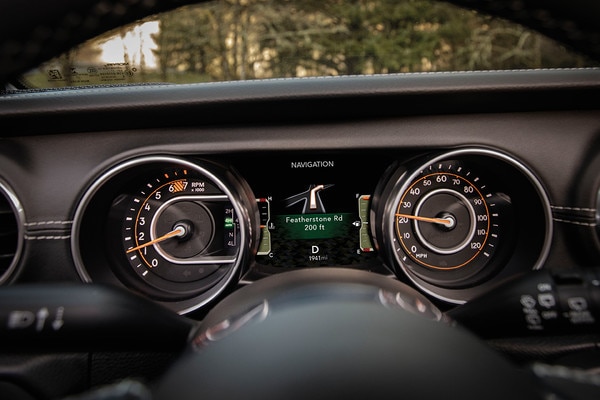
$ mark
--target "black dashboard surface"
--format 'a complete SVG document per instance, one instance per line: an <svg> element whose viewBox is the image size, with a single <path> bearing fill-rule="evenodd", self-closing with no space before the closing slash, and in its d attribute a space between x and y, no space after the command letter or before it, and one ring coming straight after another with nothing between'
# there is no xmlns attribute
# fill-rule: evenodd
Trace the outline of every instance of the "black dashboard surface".
<svg viewBox="0 0 600 400"><path fill-rule="evenodd" d="M360 248L359 233L360 210L354 203L361 196L373 196L379 186L385 185L389 168L404 168L416 159L439 156L462 148L501 154L520 167L476 167L492 185L508 187L521 179L531 188L521 190L518 207L533 207L513 215L515 231L524 237L541 236L535 255L524 260L518 268L522 271L543 266L567 268L571 265L593 265L598 249L595 228L595 206L598 183L595 172L598 126L597 96L588 96L598 90L598 71L591 70L461 74L430 74L407 76L331 78L232 83L205 85L104 88L89 96L81 90L53 94L53 101L47 104L44 93L26 93L3 97L3 120L18 128L8 129L2 141L1 169L5 180L20 201L24 211L25 244L18 271L11 278L16 282L78 281L86 277L84 261L76 267L72 258L83 244L71 236L79 203L102 176L120 165L142 157L177 157L202 166L207 160L234 170L256 199L275 199L273 217L303 213L277 210L277 203L316 184L335 185L330 200L323 190L324 202L358 231L341 236L345 244L329 240L330 251L321 259L309 253L318 243L300 235L273 230L274 246L281 246L281 239L293 239L291 248L272 252L257 249L262 235L255 236L250 252L259 252L245 260L235 280L252 280L254 276L292 268L342 265L379 271L406 280L405 274L386 253L389 245L369 213L363 213L371 243ZM118 183L131 192L144 183L144 177ZM111 205L106 204L94 211L100 219L107 218ZM538 208L549 215L538 219L526 215ZM110 276L109 282L131 286ZM81 121L93 121L84 132ZM94 242L108 239L90 235ZM552 213L553 223L543 222ZM464 101L454 101L459 94ZM311 239L323 240L318 234Z"/></svg>
<svg viewBox="0 0 600 400"><path fill-rule="evenodd" d="M427 300L448 315L458 316L471 303L518 277L553 271L568 288L585 283L577 271L594 271L600 252L598 233L598 196L600 189L600 70L591 68L409 74L263 80L204 84L117 86L53 90L6 90L0 94L0 189L3 193L0 234L12 237L1 257L0 282L8 294L34 283L60 290L62 284L99 283L132 292L167 308L170 320L194 324L232 305L229 297L278 276L284 281L287 272L318 271L312 279L326 277L330 269L363 279L367 271L415 290L417 312L428 313ZM166 342L147 349L144 339L123 337L122 346L141 345L109 352L91 337L74 345L40 350L18 337L21 328L54 344L50 329L61 330L65 309L60 303L39 304L31 297L39 316L7 308L7 329L19 345L6 344L0 362L0 393L12 393L14 383L44 398L58 398L136 375L153 381L180 355ZM579 367L597 367L597 322L578 296L559 304L548 296L549 285L530 287L537 299L517 292L515 320L487 331L487 343L523 364L539 360ZM37 58L28 54L12 67L3 63L2 76L10 76L21 63L30 64ZM554 321L567 325L567 332L552 331ZM519 14L514 1L503 15ZM206 336L198 335L193 345L203 347ZM554 312L561 307L571 307L572 314ZM594 37L575 41L584 48ZM145 12L134 7L128 19ZM49 372L59 371L63 378L54 380ZM501 303L491 310L502 317ZM597 277L589 282L597 290Z"/></svg>

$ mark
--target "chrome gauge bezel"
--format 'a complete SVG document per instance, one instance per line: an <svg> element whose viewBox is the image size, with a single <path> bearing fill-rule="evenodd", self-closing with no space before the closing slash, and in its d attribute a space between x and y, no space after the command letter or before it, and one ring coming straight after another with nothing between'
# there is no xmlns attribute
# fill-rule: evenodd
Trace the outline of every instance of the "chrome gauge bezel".
<svg viewBox="0 0 600 400"><path fill-rule="evenodd" d="M21 259L24 247L25 233L25 214L24 209L19 199L11 187L4 180L0 178L0 195L3 195L7 201L15 217L16 228L17 232L16 244L14 250L14 255L10 263L4 271L0 271L0 285L10 282L15 276L17 271L17 267Z"/></svg>
<svg viewBox="0 0 600 400"><path fill-rule="evenodd" d="M424 292L444 302L452 304L462 304L488 290L494 283L530 269L540 269L549 254L552 235L552 214L549 200L543 185L530 168L512 156L493 149L470 147L451 150L417 158L408 162L393 165L381 182L375 193L371 213L372 233L383 258L393 268L400 279L407 279ZM480 261L480 265L469 265L470 271L464 270L461 274L448 267L447 274L439 279L445 272L436 272L429 268L419 266L415 267L416 262L407 257L407 250L403 248L398 237L396 212L409 188L427 171L452 160L464 161L468 165L486 166L481 180L492 186L498 178L514 181L527 194L517 193L508 193L510 208L504 216L499 217L493 212L489 214L490 218L494 215L498 218L504 218L504 226L510 233L505 232L500 242L499 248L488 248L492 251L486 255L491 259ZM536 224L528 238L522 215L528 210L534 211ZM513 208L516 215L507 217ZM494 175L495 179L487 179L487 175ZM509 236L516 236L512 243ZM533 200L535 204L526 204ZM486 191L487 197L492 195ZM531 245L527 246L527 240Z"/></svg>
<svg viewBox="0 0 600 400"><path fill-rule="evenodd" d="M232 168L205 160L171 156L151 155L128 160L111 168L94 181L82 197L75 212L71 238L72 253L78 274L83 281L113 284L127 287L181 314L187 314L209 303L221 294L235 279L240 277L256 247L259 217L255 199L247 183ZM149 184L145 181L159 172L178 170L190 171L190 177L201 177L218 195L220 202L225 201L235 216L236 243L235 252L228 257L216 257L198 261L197 264L211 264L211 272L207 276L199 275L197 279L179 283L164 279L154 273L146 275L152 279L147 279L128 262L127 246L135 246L124 243L125 211L126 204L140 201L136 196L139 187ZM175 258L165 259L165 262L181 264L183 269L195 264ZM164 252L157 243L147 246L160 257ZM156 227L152 226L148 233L156 240ZM190 198L182 193L181 198L171 197L178 200ZM144 271L152 269L141 266ZM200 201L198 195L193 198Z"/></svg>

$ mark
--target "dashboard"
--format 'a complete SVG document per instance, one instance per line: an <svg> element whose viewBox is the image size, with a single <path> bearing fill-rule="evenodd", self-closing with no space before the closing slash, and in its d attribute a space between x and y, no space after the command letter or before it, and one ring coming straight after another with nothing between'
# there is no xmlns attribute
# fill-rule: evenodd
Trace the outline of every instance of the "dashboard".
<svg viewBox="0 0 600 400"><path fill-rule="evenodd" d="M446 396L452 386L477 398L521 398L580 398L582 382L597 399L600 229L600 68L573 68L274 79L203 84L150 84L21 91L7 86L0 94L0 310L3 339L0 343L0 397L20 399L111 398L89 390L107 385L119 395L122 381L134 387L140 382L157 397L136 395L139 399L199 398L323 398L323 386L347 397L380 393L422 398ZM71 43L33 47L19 41L29 37L14 27L0 59L13 60L14 49L25 49L15 63L0 62L2 79ZM108 26L119 18L131 19L180 5L176 2L138 2L106 11L106 2L93 9ZM582 18L581 33L560 18L559 40L571 34L579 49L588 48L598 25L576 7L570 16ZM524 2L512 2L497 13L532 23L555 14L521 13ZM543 380L544 397L519 390L523 370ZM73 21L90 21L67 14L62 39ZM85 36L96 32L96 24L85 23ZM70 10L70 2L52 4ZM499 2L475 2L494 8Z"/></svg>
<svg viewBox="0 0 600 400"><path fill-rule="evenodd" d="M314 79L321 87L309 96L292 95L280 100L299 80L251 84L267 95L256 101L248 83L213 84L209 87L150 87L102 90L118 97L124 92L140 98L139 103L115 113L130 117L123 123L143 126L119 130L118 117L107 121L103 115L114 107L114 99L96 105L94 110L65 109L75 99L85 105L86 94L63 92L49 109L42 101L45 94L21 94L6 100L8 118L20 119L9 107L29 103L45 127L73 132L36 135L23 119L20 125L29 134L4 138L0 162L6 187L17 213L17 226L25 234L13 267L5 269L4 280L14 282L72 281L105 283L126 288L181 313L200 318L226 293L266 276L303 268L339 267L372 271L410 284L446 310L466 302L510 278L540 268L593 264L598 251L595 210L599 185L594 172L596 138L599 132L597 111L588 99L583 110L568 110L582 105L573 87L599 84L596 70L485 73L509 100L519 98L524 110L490 111L513 106L492 92L473 90L461 94L478 102L476 113L468 101L462 114L450 109L449 97L467 78L458 74L431 74L431 87L443 83L446 88L422 90L434 115L414 115L415 105L399 106L418 95L404 88L425 78L408 76ZM276 101L278 111L254 115L251 123L241 120L215 125L231 109L262 107ZM377 99L388 108L370 107L363 91L392 83L398 87ZM154 122L151 97L165 98L161 119L174 127L144 128ZM222 88L236 91L215 113L211 94ZM193 96L197 99L193 115L170 105ZM79 118L93 118L95 133L77 132ZM304 104L327 101L329 116L317 118L323 110L303 108ZM345 84L339 100L319 96ZM525 90L521 82L536 79L541 90ZM298 115L293 125L280 120L283 113ZM344 96L357 96L356 104L347 104Z"/></svg>
<svg viewBox="0 0 600 400"><path fill-rule="evenodd" d="M339 267L362 269L407 278L432 296L449 303L462 303L486 289L486 284L541 266L548 253L552 231L550 204L543 186L530 170L513 158L494 150L474 147L413 156L402 152L375 151L366 158L356 151L340 152L238 155L217 158L221 164L217 164L210 158L150 155L129 160L112 168L93 182L77 208L73 222L72 246L78 274L86 282L121 283L184 313L203 306L225 289L232 280L252 281L266 275L302 268Z"/></svg>

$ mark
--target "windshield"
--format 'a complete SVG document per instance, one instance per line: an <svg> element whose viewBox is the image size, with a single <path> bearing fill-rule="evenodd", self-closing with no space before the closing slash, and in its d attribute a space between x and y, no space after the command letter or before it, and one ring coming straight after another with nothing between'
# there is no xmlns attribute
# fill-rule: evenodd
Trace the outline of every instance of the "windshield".
<svg viewBox="0 0 600 400"><path fill-rule="evenodd" d="M229 0L210 2L184 7L111 31L35 68L21 77L20 83L27 88L42 88L101 85L155 83L187 83L296 77L455 71L590 67L598 64L571 52L547 38L513 23L493 18L437 1L421 0L363 0L347 2L332 0L307 1Z"/></svg>

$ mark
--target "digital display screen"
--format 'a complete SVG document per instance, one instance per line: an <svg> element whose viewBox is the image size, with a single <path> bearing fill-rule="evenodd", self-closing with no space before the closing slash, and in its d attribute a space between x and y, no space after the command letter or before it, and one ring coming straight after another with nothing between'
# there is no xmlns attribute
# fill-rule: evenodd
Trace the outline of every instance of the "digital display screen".
<svg viewBox="0 0 600 400"><path fill-rule="evenodd" d="M282 235L290 239L331 239L342 236L346 233L347 222L354 216L350 213L336 213L334 214L325 214L315 215L307 214L283 215L277 216L277 226L280 226L280 231Z"/></svg>
<svg viewBox="0 0 600 400"><path fill-rule="evenodd" d="M278 170L283 178L266 181L254 176L249 182L257 198L257 202L261 217L261 237L256 259L259 264L279 267L344 266L361 264L376 257L370 234L369 217L371 195L387 163L380 161L363 165L354 158L348 156L333 159L282 157L277 159L269 158L269 166L263 170Z"/></svg>

